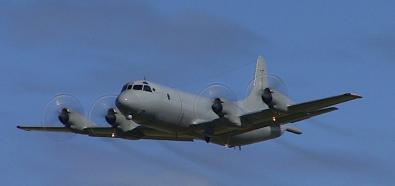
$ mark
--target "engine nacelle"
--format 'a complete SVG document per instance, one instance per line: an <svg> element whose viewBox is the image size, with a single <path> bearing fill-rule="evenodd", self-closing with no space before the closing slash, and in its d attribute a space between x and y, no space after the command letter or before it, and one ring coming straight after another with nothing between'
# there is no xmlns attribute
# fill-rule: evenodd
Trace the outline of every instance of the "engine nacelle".
<svg viewBox="0 0 395 186"><path fill-rule="evenodd" d="M122 131L127 132L125 131L130 131L139 126L139 125L128 119L123 115L116 109L114 108L112 108L107 111L107 115L105 117L106 121L113 127L117 127L121 129Z"/></svg>
<svg viewBox="0 0 395 186"><path fill-rule="evenodd" d="M262 95L262 99L264 103L268 105L269 107L270 108L278 110L282 112L287 112L288 110L288 106L291 105L291 102L288 97L277 91L266 88L264 91Z"/></svg>
<svg viewBox="0 0 395 186"><path fill-rule="evenodd" d="M244 133L231 137L229 141L229 145L236 146L238 146L250 144L275 138L279 137L282 135L283 131L280 126L267 126L269 127L265 127L258 129L254 130Z"/></svg>
<svg viewBox="0 0 395 186"><path fill-rule="evenodd" d="M233 103L226 100L224 100L224 101L219 98L215 98L211 107L213 112L219 116L220 118L224 117L228 119L233 125L237 126L241 126L241 121L239 115L242 114L241 111L237 105Z"/></svg>
<svg viewBox="0 0 395 186"><path fill-rule="evenodd" d="M59 121L67 127L75 130L82 131L90 126L89 122L79 113L72 110L68 108L63 108L61 111L61 112L58 117Z"/></svg>

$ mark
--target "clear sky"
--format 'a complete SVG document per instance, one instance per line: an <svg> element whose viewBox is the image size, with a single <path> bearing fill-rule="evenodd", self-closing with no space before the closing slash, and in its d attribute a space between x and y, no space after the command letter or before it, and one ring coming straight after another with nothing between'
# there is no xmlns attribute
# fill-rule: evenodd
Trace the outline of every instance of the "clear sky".
<svg viewBox="0 0 395 186"><path fill-rule="evenodd" d="M0 5L0 94L2 102L0 112L2 120L0 127L0 175L3 185L245 185L395 185L395 138L394 131L395 109L394 105L395 89L395 3L391 1L341 1L293 0L259 1L215 1L211 0L193 1L109 1L23 0L13 1L2 0ZM290 96L297 102L349 92L360 93L364 99L339 105L340 110L296 125L305 134L298 136L286 133L281 138L244 147L242 151L224 148L199 142L190 143L175 142L104 140L79 136L60 141L50 134L21 132L14 127L20 123L41 124L45 105L55 95L61 92L71 93L80 99L87 114L96 99L105 94L117 94L126 81L146 78L152 81L198 94L210 83L221 82L227 85L241 97L245 94L248 82L252 79L255 61L257 55L264 55L271 73L281 76L287 84Z"/></svg>

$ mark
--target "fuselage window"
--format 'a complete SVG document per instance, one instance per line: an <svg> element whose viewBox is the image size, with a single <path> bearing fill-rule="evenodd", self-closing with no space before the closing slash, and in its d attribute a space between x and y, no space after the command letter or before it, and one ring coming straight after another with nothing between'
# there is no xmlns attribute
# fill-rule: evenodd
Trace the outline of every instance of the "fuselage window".
<svg viewBox="0 0 395 186"><path fill-rule="evenodd" d="M145 85L143 89L143 90L148 92L152 92L151 87L147 85Z"/></svg>
<svg viewBox="0 0 395 186"><path fill-rule="evenodd" d="M167 94L168 101L169 100L171 99L169 94Z"/></svg>
<svg viewBox="0 0 395 186"><path fill-rule="evenodd" d="M143 86L141 85L134 85L133 88L133 90L142 90Z"/></svg>

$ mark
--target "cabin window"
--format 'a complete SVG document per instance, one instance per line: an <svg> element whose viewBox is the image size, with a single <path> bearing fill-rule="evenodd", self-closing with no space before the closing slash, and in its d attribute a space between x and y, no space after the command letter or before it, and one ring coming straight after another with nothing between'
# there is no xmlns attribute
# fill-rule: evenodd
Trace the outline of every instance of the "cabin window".
<svg viewBox="0 0 395 186"><path fill-rule="evenodd" d="M152 92L151 87L147 85L145 85L143 89L143 90L148 92Z"/></svg>
<svg viewBox="0 0 395 186"><path fill-rule="evenodd" d="M144 85L134 85L133 88L133 90L142 90L143 86Z"/></svg>

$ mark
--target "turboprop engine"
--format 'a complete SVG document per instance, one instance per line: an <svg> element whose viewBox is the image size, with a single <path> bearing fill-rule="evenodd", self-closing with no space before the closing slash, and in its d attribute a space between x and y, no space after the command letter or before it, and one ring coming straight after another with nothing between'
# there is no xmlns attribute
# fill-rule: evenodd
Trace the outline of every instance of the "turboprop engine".
<svg viewBox="0 0 395 186"><path fill-rule="evenodd" d="M68 108L63 108L60 113L58 117L59 121L67 127L75 130L82 131L87 128L89 127L89 122L79 113L72 110Z"/></svg>
<svg viewBox="0 0 395 186"><path fill-rule="evenodd" d="M268 107L274 109L278 110L282 112L286 112L288 111L288 107L291 103L289 99L284 95L278 91L275 90L270 88L265 88L262 95L262 99L264 103L268 105Z"/></svg>
<svg viewBox="0 0 395 186"><path fill-rule="evenodd" d="M112 126L114 128L118 128L122 131L125 132L130 131L134 129L139 126L139 125L132 121L131 118L127 118L122 114L121 113L115 105L115 102L116 96L103 96L96 101L91 110L89 116L90 121L94 122L96 124L104 126L104 125L108 124Z"/></svg>
<svg viewBox="0 0 395 186"><path fill-rule="evenodd" d="M76 131L82 131L87 128L91 126L90 122L83 116L83 110L81 105L79 101L74 97L70 95L62 94L54 97L47 105L45 110L45 114L44 123L54 124L60 121L65 127L72 129Z"/></svg>
<svg viewBox="0 0 395 186"><path fill-rule="evenodd" d="M121 114L118 110L114 108L111 108L107 110L107 115L106 113L105 119L109 125L110 124L112 127L116 128L115 127L119 128L124 132L132 130L138 126L139 125L135 124L132 120L125 119L127 118Z"/></svg>

